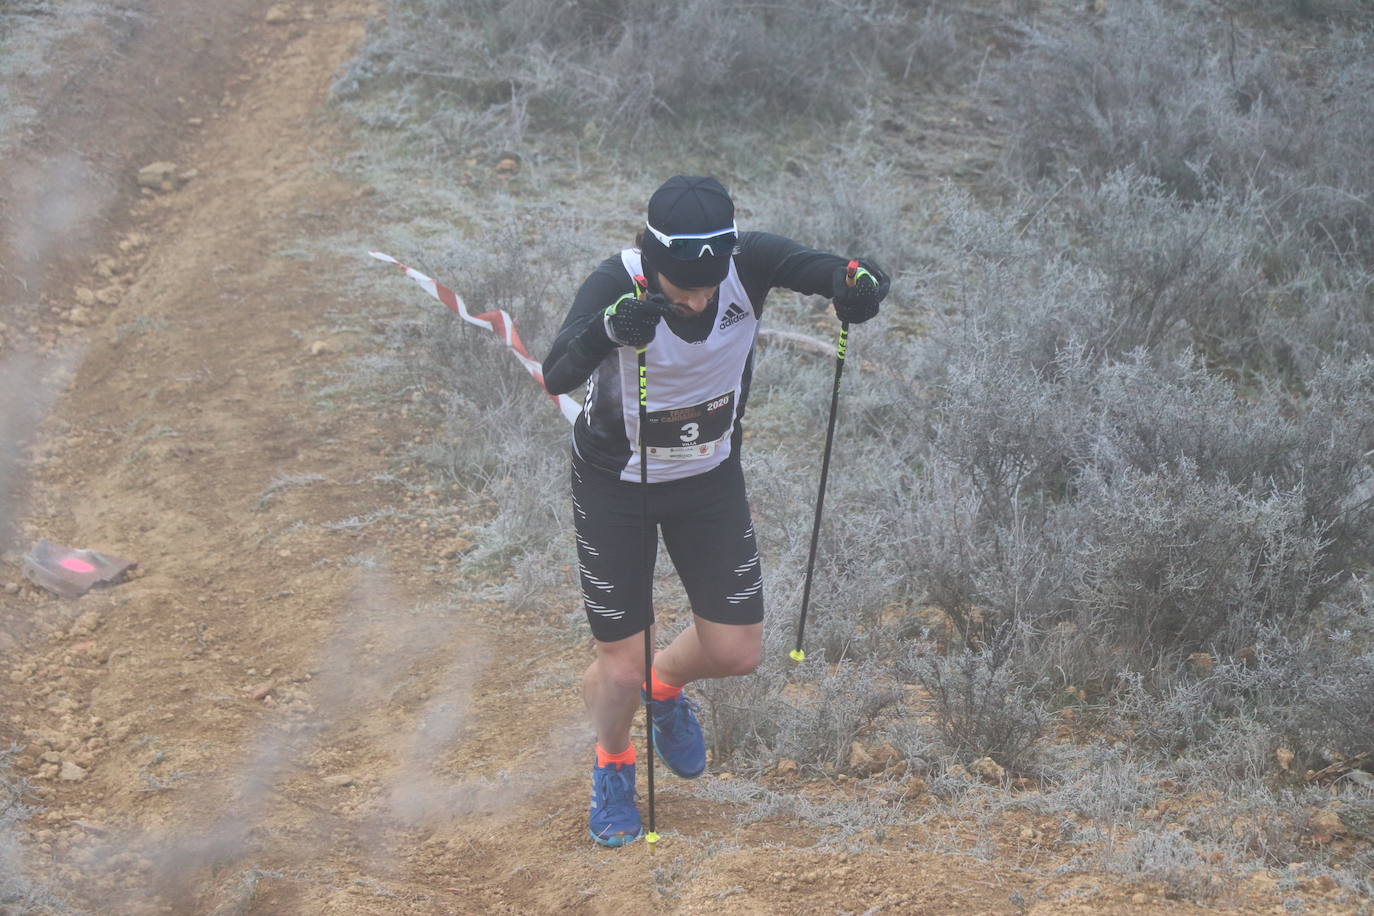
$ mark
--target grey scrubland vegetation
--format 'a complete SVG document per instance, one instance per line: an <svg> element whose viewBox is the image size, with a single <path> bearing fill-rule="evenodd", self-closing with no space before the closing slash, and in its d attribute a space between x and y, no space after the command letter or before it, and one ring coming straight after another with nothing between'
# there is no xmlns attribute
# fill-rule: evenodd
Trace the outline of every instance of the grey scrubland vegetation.
<svg viewBox="0 0 1374 916"><path fill-rule="evenodd" d="M1085 866L1162 881L1182 896L1217 899L1233 885L1214 870L1313 859L1349 891L1368 894L1369 853L1312 846L1310 821L1336 799L1347 814L1371 803L1366 773L1374 747L1374 465L1374 84L1367 3L1145 1L1091 5L826 2L814 7L693 2L648 8L623 2L445 4L395 0L335 92L378 152L359 167L455 174L459 162L515 151L529 166L517 188L472 190L458 229L401 237L478 309L507 307L534 353L543 354L581 276L631 237L642 195L667 173L702 168L727 178L749 225L887 262L898 277L883 317L854 331L803 665L790 663L832 367L808 351L765 339L748 410L746 460L767 568L768 644L759 674L702 686L714 757L740 773L760 775L785 757L813 774L849 768L852 742L891 743L950 803L989 790L955 771L988 756L1022 787L995 804L1060 814ZM464 573L498 581L518 607L557 603L578 620L564 486L567 428L498 343L441 315L397 323L411 383L437 392L428 403L444 434L423 456L468 491L483 520ZM994 174L976 189L913 180L878 125L910 116L935 91L972 100L1006 148ZM828 338L826 305L779 292L769 302L770 327ZM1213 798L1164 824L1154 805L1183 796ZM1062 740L1063 722L1095 740Z"/></svg>
<svg viewBox="0 0 1374 916"><path fill-rule="evenodd" d="M33 811L25 802L28 786L14 771L12 764L19 748L11 747L0 751L0 912L33 912L57 907L59 903L40 882L32 880L25 871L23 852L19 839L20 826Z"/></svg>

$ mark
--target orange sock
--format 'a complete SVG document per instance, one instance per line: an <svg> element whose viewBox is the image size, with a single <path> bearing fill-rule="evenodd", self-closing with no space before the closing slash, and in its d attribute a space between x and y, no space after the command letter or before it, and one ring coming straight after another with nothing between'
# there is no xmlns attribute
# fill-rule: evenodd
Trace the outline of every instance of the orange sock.
<svg viewBox="0 0 1374 916"><path fill-rule="evenodd" d="M631 742L624 751L615 754L607 753L598 742L596 746L597 766L604 767L610 764L624 765L636 763L635 746Z"/></svg>
<svg viewBox="0 0 1374 916"><path fill-rule="evenodd" d="M681 695L683 687L669 684L659 679L655 669L651 668L651 697L655 700L664 700L673 699Z"/></svg>

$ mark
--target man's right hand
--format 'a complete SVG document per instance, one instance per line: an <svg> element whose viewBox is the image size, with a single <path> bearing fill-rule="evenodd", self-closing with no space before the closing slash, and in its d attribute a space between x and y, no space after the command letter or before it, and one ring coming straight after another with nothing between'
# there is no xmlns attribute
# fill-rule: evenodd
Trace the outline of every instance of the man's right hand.
<svg viewBox="0 0 1374 916"><path fill-rule="evenodd" d="M674 314L674 308L667 298L660 293L650 293L641 300L627 293L604 311L607 334L614 343L639 349L646 347L654 338L657 326L661 318Z"/></svg>

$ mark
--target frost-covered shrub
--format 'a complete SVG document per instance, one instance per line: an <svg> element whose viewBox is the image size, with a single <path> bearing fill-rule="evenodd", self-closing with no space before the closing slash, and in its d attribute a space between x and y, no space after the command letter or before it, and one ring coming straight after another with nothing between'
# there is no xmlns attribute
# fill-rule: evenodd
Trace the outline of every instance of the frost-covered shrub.
<svg viewBox="0 0 1374 916"><path fill-rule="evenodd" d="M1216 16L1210 4L1191 4L1180 9L1155 1L1111 5L1096 28L1066 27L1031 29L1020 52L999 68L998 91L1012 128L1007 164L1013 181L1095 184L1124 167L1159 180L1165 189L1182 200L1243 199L1256 192L1264 192L1278 233L1293 231L1320 257L1339 263L1352 256L1367 269L1374 264L1374 167L1366 153L1374 136L1370 97L1369 41L1367 35L1332 38L1306 63L1313 77L1305 81L1289 78L1293 63L1280 60Z"/></svg>
<svg viewBox="0 0 1374 916"><path fill-rule="evenodd" d="M1114 642L1141 656L1172 647L1199 648L1214 643L1234 648L1250 639L1259 624L1273 620L1293 621L1309 610L1320 558L1321 533L1308 530L1298 493L1248 494L1229 484L1201 479L1196 466L1185 460L1173 466L1164 465L1149 473L1121 473L1108 478L1092 470L1078 477L1074 516L1080 521L1085 543L1078 556L1079 583L1071 593L1071 602L1090 604Z"/></svg>
<svg viewBox="0 0 1374 916"><path fill-rule="evenodd" d="M880 667L872 663L841 662L829 670L794 680L792 688L784 693L775 713L778 728L772 744L777 755L794 759L800 763L843 767L847 764L852 743L884 714L891 714L901 699L901 693Z"/></svg>
<svg viewBox="0 0 1374 916"><path fill-rule="evenodd" d="M23 800L27 786L11 767L18 748L11 748L0 751L0 911L7 911L14 906L16 912L38 912L51 911L59 907L59 902L47 891L35 882L24 866L21 844L21 825L33 811Z"/></svg>
<svg viewBox="0 0 1374 916"><path fill-rule="evenodd" d="M1368 606L1352 621L1354 628L1326 629L1299 635L1272 633L1258 644L1248 664L1231 663L1218 670L1223 685L1259 720L1285 739L1289 749L1300 756L1298 764L1318 769L1342 759L1374 756L1374 618Z"/></svg>
<svg viewBox="0 0 1374 916"><path fill-rule="evenodd" d="M999 71L998 89L1013 120L1010 164L1019 176L1064 182L1076 173L1093 181L1128 165L1158 179L1181 197L1200 200L1213 180L1243 183L1259 162L1269 169L1281 169L1301 162L1299 100L1269 55L1249 47L1236 55L1223 29L1201 8L1179 13L1158 2L1111 5L1096 28L1035 29L1026 34L1024 50Z"/></svg>
<svg viewBox="0 0 1374 916"><path fill-rule="evenodd" d="M356 102L372 92L387 92L391 105L354 107L376 126L411 127L442 138L449 148L519 144L529 131L571 131L618 146L655 122L681 125L796 116L845 119L881 80L940 82L959 69L959 44L948 17L926 4L899 10L851 0L829 0L818 5L758 4L701 0L647 6L622 0L573 0L552 4L536 0L491 0L462 4L422 0L391 0L384 25L374 29L365 51L335 83L336 96Z"/></svg>
<svg viewBox="0 0 1374 916"><path fill-rule="evenodd" d="M930 698L931 710L938 731L948 751L965 762L988 756L1013 773L1033 764L1036 748L1048 727L1048 714L1034 696L1036 682L1022 683L1008 660L1014 637L1009 628L993 636L993 644L942 655L918 643L913 645L897 666L903 677L921 685Z"/></svg>
<svg viewBox="0 0 1374 916"><path fill-rule="evenodd" d="M877 728L900 711L901 691L885 666L873 661L827 660L822 651L808 649L806 662L796 665L786 656L789 648L781 627L766 627L764 661L754 676L703 681L693 687L703 707L703 727L715 760L755 766L770 764L780 758L790 758L805 766L841 768L847 765L852 743L862 734Z"/></svg>

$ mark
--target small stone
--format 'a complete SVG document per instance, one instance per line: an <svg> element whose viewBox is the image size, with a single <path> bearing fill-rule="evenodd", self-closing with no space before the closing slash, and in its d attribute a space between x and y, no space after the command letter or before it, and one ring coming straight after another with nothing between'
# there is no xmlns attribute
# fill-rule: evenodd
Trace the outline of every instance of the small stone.
<svg viewBox="0 0 1374 916"><path fill-rule="evenodd" d="M873 751L872 756L882 769L885 769L895 766L903 762L903 755L890 743L886 742Z"/></svg>
<svg viewBox="0 0 1374 916"><path fill-rule="evenodd" d="M79 617L73 624L70 630L71 635L76 636L89 635L99 628L103 620L102 616L96 611L89 611Z"/></svg>
<svg viewBox="0 0 1374 916"><path fill-rule="evenodd" d="M1188 660L1191 664L1195 673L1199 676L1204 677L1209 676L1214 671L1214 660L1211 654L1206 652L1196 652L1188 655Z"/></svg>
<svg viewBox="0 0 1374 916"><path fill-rule="evenodd" d="M53 764L59 764L63 761L60 753L53 751L47 751L41 755L41 760L46 763Z"/></svg>
<svg viewBox="0 0 1374 916"><path fill-rule="evenodd" d="M445 542L441 547L440 556L445 559L452 559L470 550L472 546L471 542L464 538L456 537Z"/></svg>
<svg viewBox="0 0 1374 916"><path fill-rule="evenodd" d="M186 120L187 126L198 127L203 126L204 122L203 119L198 117L191 117Z"/></svg>
<svg viewBox="0 0 1374 916"><path fill-rule="evenodd" d="M1318 892L1323 893L1329 893L1340 887L1338 883L1330 874L1322 874L1315 878L1311 883L1312 888Z"/></svg>
<svg viewBox="0 0 1374 916"><path fill-rule="evenodd" d="M1149 898L1144 892L1138 892L1132 895L1131 902L1136 905L1143 905L1147 903Z"/></svg>
<svg viewBox="0 0 1374 916"><path fill-rule="evenodd" d="M87 770L72 761L69 760L62 763L59 776L60 780L65 781L79 782L85 779L87 775Z"/></svg>
<svg viewBox="0 0 1374 916"><path fill-rule="evenodd" d="M1346 826L1339 816L1338 811L1332 808L1326 808L1316 812L1310 817L1308 825L1315 832L1335 837L1344 835L1347 831Z"/></svg>
<svg viewBox="0 0 1374 916"><path fill-rule="evenodd" d="M328 344L322 340L316 340L309 345L309 352L314 356L318 356L328 352L329 348Z"/></svg>
<svg viewBox="0 0 1374 916"><path fill-rule="evenodd" d="M67 319L73 324L79 326L85 326L91 324L91 317L89 312L80 305L71 309L67 315Z"/></svg>
<svg viewBox="0 0 1374 916"><path fill-rule="evenodd" d="M90 306L96 304L96 297L94 291L87 287L83 286L79 286L74 289L73 293L74 297L78 303L83 306Z"/></svg>
<svg viewBox="0 0 1374 916"><path fill-rule="evenodd" d="M327 785L333 787L345 787L353 785L355 781L354 775L346 774L334 774L323 778L323 782Z"/></svg>
<svg viewBox="0 0 1374 916"><path fill-rule="evenodd" d="M989 757L982 757L970 764L970 770L986 782L997 784L1003 783L1006 775L1005 769Z"/></svg>
<svg viewBox="0 0 1374 916"><path fill-rule="evenodd" d="M137 182L140 187L156 190L165 188L173 179L177 173L178 167L176 163L167 161L156 161L141 168L137 174Z"/></svg>
<svg viewBox="0 0 1374 916"><path fill-rule="evenodd" d="M1293 751L1285 747L1279 747L1275 752L1275 757L1281 769L1286 771L1290 769L1291 764L1295 756Z"/></svg>
<svg viewBox="0 0 1374 916"><path fill-rule="evenodd" d="M797 761L789 758L784 758L779 761L774 770L774 775L783 778L790 778L799 775L799 765Z"/></svg>
<svg viewBox="0 0 1374 916"><path fill-rule="evenodd" d="M15 582L8 582L3 585L3 590L6 595L17 595L20 590L20 586Z"/></svg>
<svg viewBox="0 0 1374 916"><path fill-rule="evenodd" d="M289 21L290 17L286 9L281 6L273 6L266 12L265 21L269 24L281 24Z"/></svg>
<svg viewBox="0 0 1374 916"><path fill-rule="evenodd" d="M852 742L848 762L848 767L857 773L868 773L878 766L877 763L860 742Z"/></svg>
<svg viewBox="0 0 1374 916"><path fill-rule="evenodd" d="M253 689L252 694L252 698L257 701L262 701L270 694L274 687L273 682L266 682Z"/></svg>

